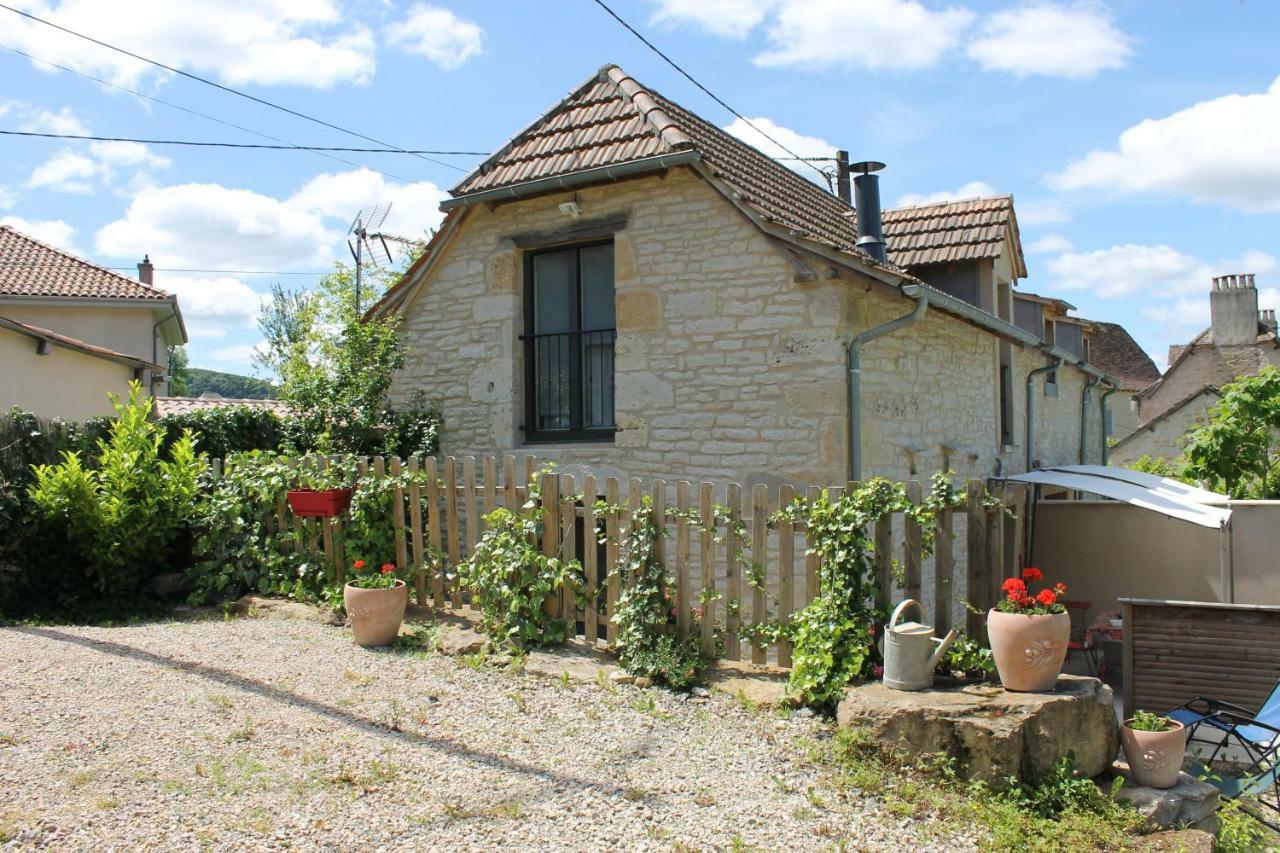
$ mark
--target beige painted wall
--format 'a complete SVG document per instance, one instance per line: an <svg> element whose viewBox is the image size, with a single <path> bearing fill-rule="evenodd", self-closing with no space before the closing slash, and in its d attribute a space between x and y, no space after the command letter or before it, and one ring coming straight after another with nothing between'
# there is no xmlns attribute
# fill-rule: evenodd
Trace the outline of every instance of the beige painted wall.
<svg viewBox="0 0 1280 853"><path fill-rule="evenodd" d="M134 307L25 305L14 302L0 302L0 316L39 327L148 361L154 360L164 364L164 340L154 335L155 313L148 307ZM158 341L154 355L152 341Z"/></svg>
<svg viewBox="0 0 1280 853"><path fill-rule="evenodd" d="M0 330L0 411L16 405L45 417L58 417L68 420L79 421L93 416L114 414L107 392L127 397L134 372L132 367L55 345L46 356L37 355L35 339L8 329Z"/></svg>
<svg viewBox="0 0 1280 853"><path fill-rule="evenodd" d="M626 213L627 226L614 236L618 319L615 442L524 446L519 428L522 419L522 257L511 236L565 227L569 221L557 210L566 193L473 209L422 288L405 308L406 367L396 376L391 394L398 403L420 388L441 407L445 420L442 451L457 455L529 450L564 463L571 473L824 485L845 480L846 341L856 332L909 312L915 304L848 272L835 279L822 274L831 264L810 258L819 279L797 284L792 262L744 216L690 170L577 191L584 221ZM997 446L996 338L981 329L932 309L919 324L866 345L863 354L864 474L924 478L945 466L966 477L1021 470L1023 368L1044 358L1015 348L1014 402L1019 446L1007 452ZM1074 462L1078 451L1080 372L1062 370L1062 396L1043 399L1037 457L1049 462Z"/></svg>
<svg viewBox="0 0 1280 853"><path fill-rule="evenodd" d="M1119 610L1118 597L1135 597L1197 601L1223 601L1219 553L1220 531L1180 521L1134 506L1112 502L1070 501L1043 501L1038 505L1033 562L1051 580L1067 583L1069 599L1093 601L1090 619L1100 610ZM1274 562L1275 531L1280 525L1280 502L1232 502L1232 545L1237 603L1280 605L1280 570Z"/></svg>

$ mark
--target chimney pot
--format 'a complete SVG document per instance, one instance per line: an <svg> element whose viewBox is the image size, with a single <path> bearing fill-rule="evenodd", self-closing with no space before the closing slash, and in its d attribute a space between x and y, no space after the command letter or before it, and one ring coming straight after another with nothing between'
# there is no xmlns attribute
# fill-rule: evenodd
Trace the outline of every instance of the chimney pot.
<svg viewBox="0 0 1280 853"><path fill-rule="evenodd" d="M138 278L141 283L149 285L153 284L153 278L154 268L149 258L149 255L144 255L144 259L137 264L138 274Z"/></svg>
<svg viewBox="0 0 1280 853"><path fill-rule="evenodd" d="M882 216L877 172L885 168L885 164L874 161L863 161L850 166L851 171L859 173L853 178L857 217L857 235L856 246L881 263L887 262L882 226Z"/></svg>

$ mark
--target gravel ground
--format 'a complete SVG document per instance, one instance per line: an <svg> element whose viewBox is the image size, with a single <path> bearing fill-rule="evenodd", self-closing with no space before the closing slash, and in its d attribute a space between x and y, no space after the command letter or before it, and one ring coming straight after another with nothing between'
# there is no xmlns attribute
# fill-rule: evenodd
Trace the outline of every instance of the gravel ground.
<svg viewBox="0 0 1280 853"><path fill-rule="evenodd" d="M820 769L806 765L796 741L830 734L824 720L747 711L727 695L692 700L658 689L608 685L573 685L503 669L473 669L464 662L434 654L362 650L342 629L309 622L242 619L150 623L123 628L19 627L0 630L0 834L4 849L270 849L822 849L966 850L971 840L928 838L927 826L889 816L874 799L846 801L825 786Z"/></svg>

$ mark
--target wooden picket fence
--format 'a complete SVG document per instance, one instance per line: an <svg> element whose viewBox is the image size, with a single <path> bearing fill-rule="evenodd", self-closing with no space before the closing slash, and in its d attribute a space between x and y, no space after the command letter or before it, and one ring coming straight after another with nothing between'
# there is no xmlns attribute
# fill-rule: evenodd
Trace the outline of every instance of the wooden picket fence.
<svg viewBox="0 0 1280 853"><path fill-rule="evenodd" d="M542 553L581 561L587 585L582 599L568 594L553 604L563 618L572 619L583 637L612 642L617 632L610 619L622 582L614 567L631 518L649 495L653 524L667 533L656 542L657 553L675 579L676 630L683 639L696 623L704 653L716 657L790 666L791 650L785 641L772 648L739 639L740 627L786 619L819 594L819 564L802 521L770 519L798 496L794 487L702 482L607 478L540 472L536 456L356 459L360 473L381 477L410 472L409 485L394 487L391 518L399 567L406 568L420 606L466 610L471 606L451 570L472 554L485 529L484 516L501 506L517 510L529 500L529 484L536 475L544 511ZM926 616L941 634L957 623L971 636L980 636L1003 578L1020 568L1023 486L999 486L990 491L983 480L969 480L962 506L938 513L934 554L925 556L920 527L902 514L883 518L873 531L880 601L885 609L905 597L927 603ZM294 539L341 582L346 572L342 519L295 518L282 501L269 522L294 531ZM350 465L353 461L310 457L289 462L294 466ZM914 479L905 485L909 499L919 505L925 488ZM598 514L595 498L616 509ZM987 499L992 495L1003 500L1008 512ZM822 490L812 487L806 497L815 498Z"/></svg>

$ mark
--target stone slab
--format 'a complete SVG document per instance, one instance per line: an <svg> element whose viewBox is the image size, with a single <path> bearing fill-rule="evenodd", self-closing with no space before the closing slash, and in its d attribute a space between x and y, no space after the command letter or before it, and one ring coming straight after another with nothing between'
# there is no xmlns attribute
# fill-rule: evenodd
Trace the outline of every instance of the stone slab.
<svg viewBox="0 0 1280 853"><path fill-rule="evenodd" d="M1168 789L1156 789L1127 782L1117 795L1117 800L1130 804L1153 824L1163 829L1178 828L1197 829L1216 834L1218 824L1216 814L1219 803L1219 791L1212 785L1181 772L1177 784ZM1129 767L1123 762L1117 762L1113 768L1114 774L1127 777Z"/></svg>
<svg viewBox="0 0 1280 853"><path fill-rule="evenodd" d="M1065 754L1073 754L1079 771L1091 778L1107 770L1118 751L1118 728L1111 689L1094 678L1062 675L1052 693L1012 693L996 685L981 684L911 692L893 690L878 682L849 687L837 710L837 725L862 728L888 747L910 754L946 755L954 759L957 773L963 778L983 779L996 788L1006 786L1010 777L1037 784Z"/></svg>
<svg viewBox="0 0 1280 853"><path fill-rule="evenodd" d="M328 608L287 599L266 597L255 595L245 595L233 603L229 609L238 615L256 618L277 619L292 619L313 621L331 625L342 625L344 620Z"/></svg>

